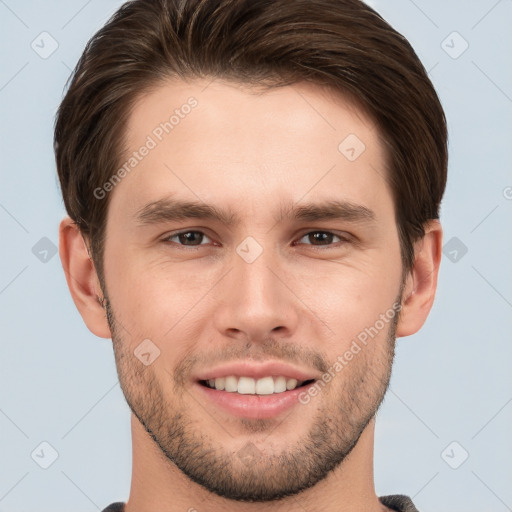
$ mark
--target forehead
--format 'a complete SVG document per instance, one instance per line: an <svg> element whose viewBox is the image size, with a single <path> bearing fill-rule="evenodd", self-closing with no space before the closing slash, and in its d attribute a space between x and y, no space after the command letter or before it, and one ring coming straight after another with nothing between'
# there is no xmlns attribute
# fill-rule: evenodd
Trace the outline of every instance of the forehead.
<svg viewBox="0 0 512 512"><path fill-rule="evenodd" d="M124 133L125 153L119 167L124 166L123 178L112 191L111 208L118 207L134 212L146 203L165 196L178 194L182 198L237 206L249 215L268 210L271 201L279 211L286 204L305 198L312 200L329 196L369 205L377 199L391 199L385 179L386 155L376 126L366 114L345 97L326 88L304 82L291 86L262 90L218 80L197 80L188 82L169 80L141 96L133 107Z"/></svg>

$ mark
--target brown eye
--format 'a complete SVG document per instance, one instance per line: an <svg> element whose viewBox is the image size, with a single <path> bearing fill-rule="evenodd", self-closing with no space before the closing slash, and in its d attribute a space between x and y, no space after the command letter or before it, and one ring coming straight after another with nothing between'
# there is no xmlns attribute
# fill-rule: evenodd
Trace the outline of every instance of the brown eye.
<svg viewBox="0 0 512 512"><path fill-rule="evenodd" d="M205 234L200 231L186 231L177 233L168 236L162 241L176 243L180 245L189 246L194 246L205 245L200 243L205 237L208 238ZM178 240L173 242L173 239Z"/></svg>
<svg viewBox="0 0 512 512"><path fill-rule="evenodd" d="M331 245L336 242L332 239L336 238L343 242L344 241L348 241L347 239L328 231L312 231L302 236L299 242L305 239L313 246L327 246Z"/></svg>

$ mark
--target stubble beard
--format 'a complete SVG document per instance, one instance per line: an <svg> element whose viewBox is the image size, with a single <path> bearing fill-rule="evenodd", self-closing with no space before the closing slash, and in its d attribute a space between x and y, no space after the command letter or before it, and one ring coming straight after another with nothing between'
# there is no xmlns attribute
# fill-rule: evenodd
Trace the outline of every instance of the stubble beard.
<svg viewBox="0 0 512 512"><path fill-rule="evenodd" d="M198 419L190 416L190 404L197 405L187 388L186 380L169 378L165 393L151 366L144 366L129 349L118 328L115 314L106 295L105 305L112 336L118 374L122 390L131 410L167 459L193 481L220 497L243 502L270 502L300 493L326 478L332 470L340 466L357 443L362 433L377 411L388 388L393 360L398 314L390 321L386 337L370 341L354 358L308 405L296 405L303 408L296 417L309 421L311 425L303 438L279 451L260 444L259 449L250 441L234 454L210 434L219 428L205 412L202 416L203 428L198 428ZM262 420L240 419L239 426L248 434L275 435L280 431L275 419ZM191 362L184 359L175 369L175 374L183 375ZM307 417L308 406L316 402L316 408L310 407L311 415ZM274 347L271 356L277 355ZM401 291L396 301L401 301Z"/></svg>

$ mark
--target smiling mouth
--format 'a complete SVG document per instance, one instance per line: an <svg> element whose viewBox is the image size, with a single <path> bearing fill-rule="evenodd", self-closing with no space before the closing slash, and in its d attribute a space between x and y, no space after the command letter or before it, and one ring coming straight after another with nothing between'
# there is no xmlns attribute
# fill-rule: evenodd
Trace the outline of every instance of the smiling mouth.
<svg viewBox="0 0 512 512"><path fill-rule="evenodd" d="M245 395L272 395L282 393L306 386L315 381L312 379L302 381L292 378L287 378L283 376L268 376L256 379L251 377L230 375L225 377L219 377L214 379L200 380L199 383L204 386L211 389Z"/></svg>

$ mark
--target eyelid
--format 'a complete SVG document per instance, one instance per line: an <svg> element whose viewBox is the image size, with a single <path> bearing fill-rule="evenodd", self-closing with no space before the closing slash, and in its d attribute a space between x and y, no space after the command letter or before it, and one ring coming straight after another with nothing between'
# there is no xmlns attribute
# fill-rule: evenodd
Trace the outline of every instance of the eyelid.
<svg viewBox="0 0 512 512"><path fill-rule="evenodd" d="M164 235L160 240L163 242L171 243L171 244L179 246L181 248L189 248L191 249L199 247L206 244L202 243L196 246L188 246L174 242L170 242L169 239L177 236L181 234L185 234L190 232L199 233L205 237L213 241L211 237L203 230L199 229L192 229L188 228L190 229L185 229L174 232L171 232Z"/></svg>
<svg viewBox="0 0 512 512"><path fill-rule="evenodd" d="M306 236L313 233L323 233L333 235L341 240L338 242L334 242L330 244L322 245L304 244L310 246L315 249L321 250L325 248L326 250L335 248L339 247L340 244L354 242L354 237L348 233L344 232L339 232L327 229L309 229L297 237L299 241Z"/></svg>

